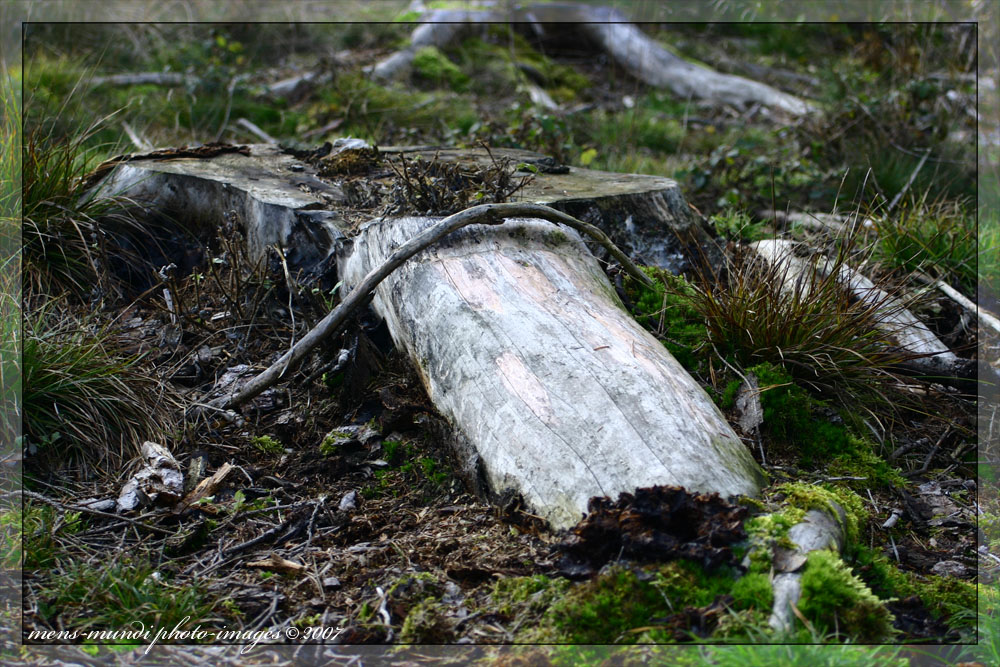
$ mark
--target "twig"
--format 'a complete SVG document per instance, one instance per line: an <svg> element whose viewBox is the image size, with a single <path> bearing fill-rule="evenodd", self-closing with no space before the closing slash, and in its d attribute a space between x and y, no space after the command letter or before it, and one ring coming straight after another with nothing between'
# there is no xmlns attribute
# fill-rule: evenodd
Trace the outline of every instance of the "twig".
<svg viewBox="0 0 1000 667"><path fill-rule="evenodd" d="M946 437L951 434L952 430L949 426L935 444L931 450L927 455L922 465L919 469L903 472L902 477L910 477L925 473L928 469L933 458L940 448Z"/></svg>
<svg viewBox="0 0 1000 667"><path fill-rule="evenodd" d="M564 224L593 238L615 258L632 277L646 285L652 285L652 281L597 227L544 205L524 203L499 203L475 206L445 218L402 245L379 266L371 270L347 297L272 365L245 384L238 393L221 396L209 402L212 407L228 410L246 403L280 380L290 368L294 367L321 342L336 333L355 311L367 304L373 296L376 287L407 260L452 232L472 224L500 225L508 218L536 218Z"/></svg>
<svg viewBox="0 0 1000 667"><path fill-rule="evenodd" d="M229 548L225 549L222 553L223 558L227 558L235 554L243 551L251 547L264 542L273 540L276 545L280 544L289 539L299 532L304 526L304 522L300 520L296 521L287 521L280 524L269 529L257 537Z"/></svg>
<svg viewBox="0 0 1000 667"><path fill-rule="evenodd" d="M238 81L242 77L238 75L233 77L227 87L227 101L224 116L214 140L216 144L219 143L228 124L231 112L234 93L235 88Z"/></svg>
<svg viewBox="0 0 1000 667"><path fill-rule="evenodd" d="M387 608L387 596L381 587L376 587L376 593L378 594L380 601L378 612L382 618L387 628L388 636L387 634L386 642L390 642L393 636L393 630L391 626L391 618Z"/></svg>
<svg viewBox="0 0 1000 667"><path fill-rule="evenodd" d="M893 527L897 523L903 512L902 510L897 508L893 508L891 512L891 516L880 526L884 529L888 529Z"/></svg>
<svg viewBox="0 0 1000 667"><path fill-rule="evenodd" d="M297 291L294 286L288 267L286 258L280 246L274 244L274 248L280 259L286 281L288 292L288 308L291 321L291 339L289 348L294 348L296 327L293 305L293 294Z"/></svg>

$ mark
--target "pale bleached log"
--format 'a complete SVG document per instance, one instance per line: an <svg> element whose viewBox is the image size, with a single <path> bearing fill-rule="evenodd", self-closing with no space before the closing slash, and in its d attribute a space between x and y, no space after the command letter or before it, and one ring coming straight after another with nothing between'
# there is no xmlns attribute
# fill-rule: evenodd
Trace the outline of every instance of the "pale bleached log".
<svg viewBox="0 0 1000 667"><path fill-rule="evenodd" d="M373 308L384 318L395 342L413 361L435 406L453 425L467 471L478 470L494 493L520 492L529 507L556 527L569 527L583 516L589 499L658 484L674 484L698 491L755 495L764 481L762 472L709 397L668 352L624 310L601 269L576 233L535 218L500 227L470 226L451 235L448 242L430 248L403 265L376 290ZM379 220L364 226L342 264L345 285L354 285L394 250L435 222L427 217Z"/></svg>
<svg viewBox="0 0 1000 667"><path fill-rule="evenodd" d="M758 104L796 116L806 115L817 111L816 107L798 97L785 93L765 84L738 76L720 73L706 66L692 63L670 52L644 33L617 9L582 5L566 5L553 3L535 5L522 9L519 16L534 23L542 33L549 29L546 24L573 24L573 28L590 40L638 79L653 87L670 89L677 97L699 99L742 107Z"/></svg>
<svg viewBox="0 0 1000 667"><path fill-rule="evenodd" d="M975 313L979 322L981 327L987 328L991 330L996 334L1000 334L1000 319L979 307L973 302L946 283L942 281L932 281L935 287L946 294L950 298L968 311Z"/></svg>
<svg viewBox="0 0 1000 667"><path fill-rule="evenodd" d="M90 83L95 86L108 85L119 86L142 85L150 85L173 86L185 85L195 82L197 78L186 74L173 72L146 72L144 73L127 73L103 76L97 76L90 79Z"/></svg>
<svg viewBox="0 0 1000 667"><path fill-rule="evenodd" d="M653 282L597 228L546 206L534 204L498 203L472 207L437 222L401 244L378 265L372 267L353 287L347 297L272 365L243 385L238 392L213 400L209 407L226 410L242 405L279 381L288 371L296 366L319 344L333 335L371 299L377 286L413 256L424 249L442 241L451 234L470 224L502 225L506 218L521 215L530 215L554 222L560 222L585 233L609 251L633 278L650 287Z"/></svg>
<svg viewBox="0 0 1000 667"><path fill-rule="evenodd" d="M875 311L875 325L899 346L896 351L902 359L893 367L902 373L936 381L970 393L976 391L976 366L974 361L959 358L896 298L886 293L864 276L848 266L840 264L836 278L839 284L855 298L871 304ZM839 265L830 259L815 256L801 245L788 240L769 239L752 243L751 247L763 260L781 267L784 283L792 290L797 283L805 288L812 280L827 278Z"/></svg>

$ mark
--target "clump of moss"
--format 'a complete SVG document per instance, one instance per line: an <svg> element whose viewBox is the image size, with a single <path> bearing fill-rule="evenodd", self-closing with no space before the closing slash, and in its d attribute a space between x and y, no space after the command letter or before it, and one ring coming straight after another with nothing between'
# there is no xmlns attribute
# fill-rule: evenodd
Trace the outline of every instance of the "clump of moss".
<svg viewBox="0 0 1000 667"><path fill-rule="evenodd" d="M835 553L827 550L818 550L810 553L801 579L802 593L798 608L818 631L831 632L850 637L857 641L876 643L890 638L895 633L892 625L894 618L890 611Z"/></svg>
<svg viewBox="0 0 1000 667"><path fill-rule="evenodd" d="M351 175L362 175L367 174L381 163L381 155L375 147L364 147L342 150L321 160L319 171L321 176L329 177Z"/></svg>
<svg viewBox="0 0 1000 667"><path fill-rule="evenodd" d="M628 634L629 630L649 625L652 619L670 612L667 600L658 588L649 581L641 581L632 570L621 567L613 567L607 572L575 588L553 606L549 615L550 621L567 643L602 644L635 641L635 637Z"/></svg>
<svg viewBox="0 0 1000 667"><path fill-rule="evenodd" d="M754 223L751 218L746 212L732 208L728 208L714 216L710 220L717 233L721 236L738 241L740 240L753 241L759 240L765 236L765 226L761 223Z"/></svg>
<svg viewBox="0 0 1000 667"><path fill-rule="evenodd" d="M724 410L728 410L734 407L736 398L742 385L742 380L732 380L726 384L725 388L721 392L711 391L710 394L718 406Z"/></svg>
<svg viewBox="0 0 1000 667"><path fill-rule="evenodd" d="M845 516L842 526L848 545L857 544L861 528L865 525L868 515L861 498L848 489L830 485L818 485L796 482L781 485L777 488L778 492L784 494L786 504L806 511L814 509L824 511L839 520L840 514L836 509L835 505L844 510Z"/></svg>
<svg viewBox="0 0 1000 667"><path fill-rule="evenodd" d="M731 589L734 579L729 571L707 575L698 565L684 561L674 561L651 572L639 572L620 566L612 566L596 577L573 588L549 607L540 626L518 639L555 641L582 644L635 643L645 631L655 641L671 641L674 635L665 631L649 631L650 625L661 619L679 614L689 607L702 607L712 603Z"/></svg>
<svg viewBox="0 0 1000 667"><path fill-rule="evenodd" d="M903 480L897 471L875 452L875 444L852 433L834 409L796 384L787 370L780 366L766 362L746 369L757 377L761 390L760 397L764 420L763 431L772 444L794 449L799 454L802 465L809 466L820 460L834 473L867 478L862 483L869 486L902 485Z"/></svg>
<svg viewBox="0 0 1000 667"><path fill-rule="evenodd" d="M419 78L436 85L445 84L457 93L463 91L468 87L469 77L465 74L437 48L433 46L427 46L420 49L414 54L413 65L414 74Z"/></svg>
<svg viewBox="0 0 1000 667"><path fill-rule="evenodd" d="M735 582L730 592L733 598L733 607L738 610L748 610L755 609L765 612L769 612L773 604L773 590L769 576L761 572L749 572Z"/></svg>
<svg viewBox="0 0 1000 667"><path fill-rule="evenodd" d="M749 537L750 547L749 557L751 573L764 573L769 572L772 564L773 548L778 547L791 549L795 547L788 537L790 528L799 522L805 517L805 510L795 507L785 507L781 510L752 517L745 524L745 528Z"/></svg>
<svg viewBox="0 0 1000 667"><path fill-rule="evenodd" d="M639 323L658 336L670 353L689 371L697 372L704 363L704 346L708 338L704 320L689 304L693 288L684 278L655 267L643 267L643 271L653 280L653 285L647 286L630 279L626 283L626 294L631 304L631 313Z"/></svg>
<svg viewBox="0 0 1000 667"><path fill-rule="evenodd" d="M407 614L400 633L400 642L406 644L440 644L452 641L454 633L447 619L445 606L435 600L429 599L417 603Z"/></svg>
<svg viewBox="0 0 1000 667"><path fill-rule="evenodd" d="M319 447L320 453L324 456L330 456L336 454L340 450L340 446L343 442L351 437L351 434L345 431L331 430L324 438Z"/></svg>
<svg viewBox="0 0 1000 667"><path fill-rule="evenodd" d="M500 579L494 585L491 596L499 613L511 616L532 618L544 613L552 604L564 594L569 585L566 579L552 579L544 575L533 575L526 577L515 577Z"/></svg>
<svg viewBox="0 0 1000 667"><path fill-rule="evenodd" d="M799 448L806 457L828 454L846 450L848 446L847 432L844 426L823 418L818 414L825 405L796 384L787 370L782 367L765 361L746 370L756 376L761 389L760 398L764 415L764 429L773 441L785 442Z"/></svg>
<svg viewBox="0 0 1000 667"><path fill-rule="evenodd" d="M889 558L867 547L861 546L855 550L854 559L855 568L875 594L884 599L917 596L934 618L947 621L955 626L967 625L972 628L975 624L975 617L969 612L977 607L977 592L975 584L953 578L934 575L924 576L900 570Z"/></svg>

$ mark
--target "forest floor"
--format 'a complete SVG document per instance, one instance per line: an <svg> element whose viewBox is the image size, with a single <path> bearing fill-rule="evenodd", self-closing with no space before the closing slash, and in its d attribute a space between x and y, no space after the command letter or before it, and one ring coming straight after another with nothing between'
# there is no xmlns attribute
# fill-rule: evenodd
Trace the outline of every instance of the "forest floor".
<svg viewBox="0 0 1000 667"><path fill-rule="evenodd" d="M578 44L540 42L500 27L425 56L407 81L385 85L370 81L363 68L394 52L413 26L390 23L303 26L149 25L32 26L25 39L24 460L23 548L8 555L22 561L24 633L85 632L144 623L146 627L228 630L239 640L271 628L279 643L300 644L319 627L323 644L566 644L504 653L515 664L574 662L586 643L857 642L856 631L809 616L793 634L777 636L767 627L767 605L733 587L741 568L708 571L696 564L635 556L583 578L565 576L568 535L551 532L519 504L489 505L467 492L441 435L446 429L415 374L371 316L328 344L289 381L251 401L237 422L184 410L223 379L265 368L342 296L328 282L291 283L278 257L254 267L238 230L226 223L137 219L128 203L79 210L80 177L114 153L223 141L234 145L262 141L243 118L292 149L306 149L341 136L358 136L378 145L482 145L533 149L571 166L672 176L739 273L740 248L757 238L794 238L828 251L849 247L851 263L893 290L957 356L998 370L1000 340L942 292L927 288L923 275L946 284L997 313L999 222L976 215L975 43L959 25L680 25L644 28L681 54L821 102L823 117L792 120L767 111L702 104L651 89ZM907 645L972 644L998 599L1000 502L990 467L1000 460L995 400L941 384L842 365L854 383L809 383L777 356L712 328L741 320L733 310L712 321L672 278L659 274L656 291L623 285L626 307L663 341L735 423L741 374L752 371L774 389L764 392L764 423L747 444L771 478L764 506L777 509L795 482L819 485L858 500L862 522L844 558L852 574L892 613L892 632L878 640ZM112 500L138 468L139 445L146 439L168 447L193 482L233 465L212 495L183 510L151 507L117 517L106 505L79 506L83 500ZM766 214L766 210L859 214L875 222L851 235ZM166 70L188 77L181 86L94 84L93 76ZM983 651L955 645L949 657L987 660L1000 643L993 629ZM315 83L274 95L274 82L315 71ZM709 292L732 287L689 274L684 284ZM527 93L532 84L547 91L557 107L536 106ZM695 592L675 607L663 594L672 584ZM896 646L877 658L896 665L913 651ZM350 369L334 368L341 349L357 350ZM691 658L691 664L720 664L721 650ZM682 658L648 645L641 657ZM751 326L774 330L782 322L764 319ZM177 321L162 296L171 292Z"/></svg>

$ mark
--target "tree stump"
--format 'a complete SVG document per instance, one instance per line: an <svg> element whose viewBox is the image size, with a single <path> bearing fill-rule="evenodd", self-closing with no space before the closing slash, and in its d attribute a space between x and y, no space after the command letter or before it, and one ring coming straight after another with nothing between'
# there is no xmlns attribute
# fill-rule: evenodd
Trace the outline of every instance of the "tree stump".
<svg viewBox="0 0 1000 667"><path fill-rule="evenodd" d="M594 256L575 230L544 220L531 218L464 227L410 259L378 286L372 306L386 322L396 345L412 360L435 406L452 426L453 441L469 481L497 495L517 492L530 510L557 528L573 525L586 510L589 499L658 484L680 485L692 491L755 495L765 481L762 471L706 393L657 340L630 317ZM435 217L378 218L356 227L341 182L321 178L312 166L271 146L254 146L248 152L226 151L212 157L133 159L121 162L101 186L101 192L125 194L163 212L217 222L228 211L237 211L252 249L261 253L268 244L279 244L292 265L308 270L333 264L345 284L344 295L398 247L439 220ZM712 246L672 180L661 177L606 173L558 166L540 172L516 199L549 205L596 225L638 254L684 257L685 247ZM520 151L470 151L396 148L383 151L433 154L437 160L486 160L501 156L545 166L544 156Z"/></svg>

